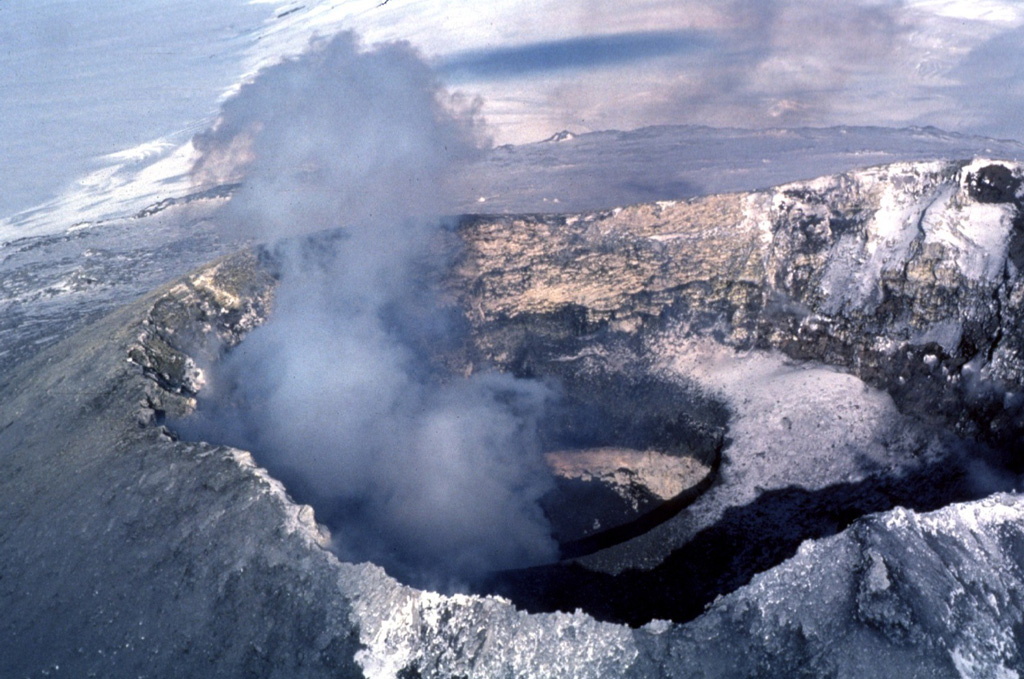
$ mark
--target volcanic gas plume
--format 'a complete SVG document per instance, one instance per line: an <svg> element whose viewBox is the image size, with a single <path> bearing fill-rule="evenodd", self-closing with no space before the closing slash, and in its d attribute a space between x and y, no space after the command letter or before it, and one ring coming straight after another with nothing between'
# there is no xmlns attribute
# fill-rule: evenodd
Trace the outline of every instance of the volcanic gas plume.
<svg viewBox="0 0 1024 679"><path fill-rule="evenodd" d="M552 484L540 452L536 425L554 391L542 383L491 372L452 377L430 360L442 348L459 345L462 326L431 286L445 260L436 247L459 171L483 146L476 112L442 90L429 68L408 45L394 43L363 50L353 35L343 35L264 71L226 103L215 126L194 142L203 155L194 168L198 181L232 178L242 184L219 217L228 233L268 242L281 274L273 316L213 368L197 414L179 426L185 434L248 448L332 529L335 548L344 559L373 560L415 584L449 588L486 571L547 561L557 554L548 523L537 502Z"/></svg>

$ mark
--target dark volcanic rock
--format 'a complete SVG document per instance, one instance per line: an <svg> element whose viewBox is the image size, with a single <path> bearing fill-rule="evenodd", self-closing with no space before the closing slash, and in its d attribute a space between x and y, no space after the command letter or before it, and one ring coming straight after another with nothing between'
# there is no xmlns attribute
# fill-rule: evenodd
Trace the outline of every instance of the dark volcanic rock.
<svg viewBox="0 0 1024 679"><path fill-rule="evenodd" d="M966 174L965 183L970 197L982 203L1013 203L1019 206L1020 198L1021 180L1019 176L1015 176L1012 170L1004 165L992 164L981 168L974 172Z"/></svg>

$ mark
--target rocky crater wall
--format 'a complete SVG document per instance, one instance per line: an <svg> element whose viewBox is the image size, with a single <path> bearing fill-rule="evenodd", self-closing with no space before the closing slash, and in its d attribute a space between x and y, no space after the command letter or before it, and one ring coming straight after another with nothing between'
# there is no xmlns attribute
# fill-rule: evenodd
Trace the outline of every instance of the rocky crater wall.
<svg viewBox="0 0 1024 679"><path fill-rule="evenodd" d="M676 513L713 484L727 435L728 408L694 384L659 373L656 343L666 330L746 349L776 349L795 359L829 362L890 393L904 413L980 442L979 455L989 443L1010 454L1020 431L1017 400L1022 378L1015 361L1021 332L1002 302L1022 289L1013 253L1022 233L1020 168L988 161L895 165L781 187L768 192L655 203L584 215L464 218L457 232L460 254L445 285L473 327L469 343L439 363L470 371L492 365L520 376L557 378L569 404L541 424L547 450L591 453L549 461L558 472L558 493L545 501L566 557L576 557L632 539L670 517L660 504ZM152 307L146 337L132 352L132 360L164 388L190 399L203 387L199 364L210 364L265 318L273 294L272 256L247 254L188 278ZM824 507L845 496L847 519L794 531L792 540L831 533L866 511L882 510L915 496L922 510L974 495L963 483L963 463L945 460L898 478L875 477L860 486L762 496L761 503L784 515L791 503ZM640 471L671 466L642 464L652 452L693 460L702 471L688 471L676 497L659 497L654 489L677 482ZM649 547L637 541L586 566L612 577ZM619 446L637 463L602 473L600 460ZM696 526L675 536L677 549L703 530L731 527ZM630 604L630 614L607 613L611 619L645 620ZM157 403L139 417L160 420L165 408ZM773 565L790 553L785 547L755 570ZM585 593L559 604L571 608L593 596ZM572 580L602 582L606 575L577 575ZM942 483L920 493L940 468ZM743 583L749 574L731 579L726 592Z"/></svg>
<svg viewBox="0 0 1024 679"><path fill-rule="evenodd" d="M361 676L704 676L835 675L1013 676L1022 666L1024 506L1016 493L946 507L929 514L877 506L836 535L797 536L796 554L722 593L686 625L655 620L634 629L600 622L582 612L529 615L499 597L443 596L402 586L373 566L341 563L327 550L323 528L242 450L174 440L162 419L189 413L203 388L204 368L268 315L275 281L256 254L244 253L214 264L89 327L6 375L0 406L0 635L0 674L7 676ZM1020 168L987 161L890 166L751 194L638 206L586 216L465 218L458 234L465 244L448 286L475 328L466 360L522 373L574 376L581 403L590 387L611 375L653 374L662 381L636 383L638 394L666 388L687 397L701 394L686 380L667 382L657 370L663 330L741 348L773 347L794 358L824 360L887 390L905 411L1009 450L1019 433L1016 398L1021 386L1019 296ZM722 403L695 400L683 421L658 417L668 441L713 441L742 433L721 428ZM802 491L783 489L758 496L731 524L747 530L761 507ZM818 507L811 491L792 506ZM632 400L634 415L650 410L642 400ZM637 441L625 426L616 430L626 441ZM859 499L863 485L841 486ZM698 459L698 448L674 451Z"/></svg>
<svg viewBox="0 0 1024 679"><path fill-rule="evenodd" d="M960 434L1010 451L1017 445L1022 427L1024 368L1020 311L1024 290L1020 269L1024 247L1021 170L1016 164L982 160L891 165L784 186L768 191L635 206L598 213L560 216L467 217L462 224L465 250L453 283L476 328L483 353L511 370L528 372L545 345L602 333L635 336L677 323L740 348L775 348L796 359L814 359L840 367L891 393L904 411L953 427Z"/></svg>

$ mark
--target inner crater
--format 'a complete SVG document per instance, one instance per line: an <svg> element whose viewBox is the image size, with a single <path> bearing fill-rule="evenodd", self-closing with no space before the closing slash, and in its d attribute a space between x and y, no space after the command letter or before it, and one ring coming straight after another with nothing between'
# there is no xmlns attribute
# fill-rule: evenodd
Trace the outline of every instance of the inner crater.
<svg viewBox="0 0 1024 679"><path fill-rule="evenodd" d="M642 324L633 333L580 325L577 312L534 314L471 327L461 323L457 341L418 341L414 370L404 369L394 400L372 418L352 419L351 412L367 407L350 399L331 403L335 386L370 371L362 399L375 399L381 379L394 379L371 364L398 354L330 344L335 331L330 322L302 315L303 331L288 322L279 290L272 304L264 293L258 311L269 319L258 328L253 313L246 314L246 276L280 277L266 252L238 267L221 263L191 279L191 299L155 307L164 315L151 319L148 349L153 377L166 388L195 393L195 412L171 422L177 436L250 450L257 462L283 483L295 501L313 506L317 521L329 529L335 550L343 560L372 560L406 584L443 590L479 590L498 574L575 559L629 541L677 514L715 481L729 415L724 405L690 384L660 375L644 356ZM314 434L282 439L276 430L308 417ZM326 336L312 343L304 334L319 321ZM458 308L448 307L445 328L460 324ZM493 545L517 540L527 546L514 553ZM419 438L435 438L440 430L442 446L421 448ZM280 421L279 399L289 398L287 422ZM181 342L185 359L164 360ZM321 360L309 361L324 340L329 346ZM405 393L421 391L442 395L416 399ZM455 539L436 524L454 523ZM240 328L218 328L241 318ZM172 363L182 375L164 373ZM370 454L350 453L368 445Z"/></svg>
<svg viewBox="0 0 1024 679"><path fill-rule="evenodd" d="M727 417L725 408L691 386L658 377L640 359L621 361L625 349L614 346L615 340L597 335L586 339L591 353L577 358L553 357L545 364L534 364L561 385L561 400L549 410L540 427L545 461L554 478L554 487L540 499L563 559L580 557L637 537L680 511L713 483L719 464Z"/></svg>
<svg viewBox="0 0 1024 679"><path fill-rule="evenodd" d="M540 561L512 566L533 566L584 556L631 540L677 514L713 483L719 466L728 416L727 408L691 385L658 376L635 350L638 338L605 331L579 336L568 326L564 342L550 342L551 319L539 319L547 340L542 350L525 344L517 349L518 361L502 365L477 355L467 369L466 353L431 356L432 368L458 366L459 374L449 372L431 377L439 384L459 384L467 374L492 373L545 386L550 395L532 423L547 482L535 499L558 549ZM209 384L198 392L195 413L173 424L182 437L251 450L257 462L283 482L295 501L313 506L317 519L340 541L353 533L352 522L366 519L365 501L326 494L309 477L300 460L273 450L272 440L254 420L269 407L257 401L263 390L241 388L251 367L245 339L205 367L204 380ZM375 546L363 544L354 552L338 550L343 559L370 556L394 576L416 586L452 587L452 582L424 581L416 571L393 563ZM454 587L472 589L477 578L491 578L488 573L461 574ZM530 338L529 328L519 328L521 337Z"/></svg>
<svg viewBox="0 0 1024 679"><path fill-rule="evenodd" d="M736 458L727 435L740 436L732 407L675 372L664 371L650 350L664 331L656 317L623 323L574 306L472 319L458 294L446 305L412 304L405 310L389 307L368 320L317 315L324 303L313 286L301 290L317 304L289 304L288 279L274 270L272 257L248 254L216 263L172 288L154 305L139 344L129 355L164 390L186 398L157 397L140 410L140 424L169 422L180 437L243 448L284 485L295 501L313 506L317 521L330 530L332 547L342 560L375 562L401 582L426 589L500 594L530 612L582 609L598 619L640 625L656 618L682 622L699 616L707 604L791 556L804 540L835 534L860 516L901 505L923 511L977 496L979 491L955 446L947 453L922 455L910 436L906 469L881 468L840 482L758 488L753 496L737 494L732 466ZM895 438L886 450L899 452L904 444Z"/></svg>

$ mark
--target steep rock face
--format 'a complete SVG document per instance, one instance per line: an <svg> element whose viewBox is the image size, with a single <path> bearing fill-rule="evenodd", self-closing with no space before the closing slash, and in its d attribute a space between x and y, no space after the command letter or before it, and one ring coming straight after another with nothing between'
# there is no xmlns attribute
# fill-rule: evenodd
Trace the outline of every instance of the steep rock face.
<svg viewBox="0 0 1024 679"><path fill-rule="evenodd" d="M521 371L546 341L537 337L538 317L551 324L548 345L602 332L631 334L670 319L739 347L778 348L794 358L819 360L839 366L890 392L904 411L953 425L960 434L1007 447L1015 445L1022 427L1020 390L1024 380L1020 310L1024 289L1019 267L1024 241L1020 166L992 161L898 164L783 186L768 192L708 197L685 202L642 205L587 215L469 218L464 226L466 249L458 273L462 298L480 332L485 353L499 363Z"/></svg>
<svg viewBox="0 0 1024 679"><path fill-rule="evenodd" d="M149 310L136 344L129 349L129 360L143 369L144 374L170 393L185 396L187 400L171 413L179 417L187 413L194 403L187 397L195 397L205 382L197 361L208 365L219 357L220 353L238 344L246 334L266 319L273 298L274 278L267 269L259 264L256 253L244 251L231 257L207 266L197 273L184 278L159 297Z"/></svg>

